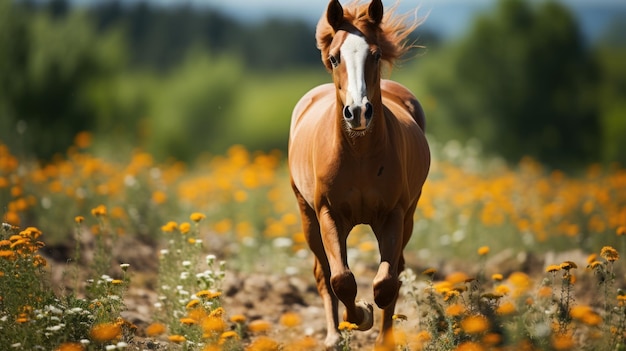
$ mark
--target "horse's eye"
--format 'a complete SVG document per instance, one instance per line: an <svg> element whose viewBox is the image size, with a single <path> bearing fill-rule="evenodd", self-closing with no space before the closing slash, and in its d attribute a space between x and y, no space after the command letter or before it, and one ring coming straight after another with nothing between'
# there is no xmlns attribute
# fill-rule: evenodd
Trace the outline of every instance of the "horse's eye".
<svg viewBox="0 0 626 351"><path fill-rule="evenodd" d="M339 63L337 59L334 55L329 55L329 60L333 67L337 67Z"/></svg>
<svg viewBox="0 0 626 351"><path fill-rule="evenodd" d="M374 58L376 62L379 62L381 59L382 55L380 51L377 51L373 53L374 57Z"/></svg>

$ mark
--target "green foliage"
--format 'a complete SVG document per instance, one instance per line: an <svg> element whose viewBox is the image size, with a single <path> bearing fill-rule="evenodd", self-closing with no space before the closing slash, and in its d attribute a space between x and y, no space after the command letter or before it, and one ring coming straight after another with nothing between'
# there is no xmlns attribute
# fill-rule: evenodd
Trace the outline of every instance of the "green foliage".
<svg viewBox="0 0 626 351"><path fill-rule="evenodd" d="M432 93L446 103L450 120L458 130L462 130L465 138L474 137L479 139L490 153L497 153L515 162L525 154L554 165L568 166L595 159L599 154L597 146L600 137L598 114L593 110L594 94L590 94L597 81L595 64L583 46L579 30L572 16L563 6L553 2L543 3L535 7L521 0L500 1L495 14L481 17L475 22L468 36L455 47L444 53L451 61L443 61L451 72L434 74L427 77Z"/></svg>
<svg viewBox="0 0 626 351"><path fill-rule="evenodd" d="M12 55L2 55L0 66L0 77L3 82L0 86L2 127L0 138L13 146L21 146L23 150L46 158L57 152L65 150L77 132L93 128L93 107L84 100L84 90L93 80L111 73L121 61L114 58L119 52L105 37L97 39L93 28L84 14L77 11L71 12L67 17L55 18L45 13L26 12L23 8L7 0L1 0L3 21L0 47ZM26 138L24 133L28 133L34 138ZM102 51L100 45L107 45Z"/></svg>

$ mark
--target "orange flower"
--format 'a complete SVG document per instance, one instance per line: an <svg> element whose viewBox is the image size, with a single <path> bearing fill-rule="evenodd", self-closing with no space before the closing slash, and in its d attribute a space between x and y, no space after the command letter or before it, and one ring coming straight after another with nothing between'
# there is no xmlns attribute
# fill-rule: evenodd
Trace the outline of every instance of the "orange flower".
<svg viewBox="0 0 626 351"><path fill-rule="evenodd" d="M199 303L200 305L200 300L196 299L193 299L187 303L186 308L187 309L192 309L198 306Z"/></svg>
<svg viewBox="0 0 626 351"><path fill-rule="evenodd" d="M161 227L161 230L164 232L172 232L178 228L178 224L177 223L173 221L169 221L169 222Z"/></svg>
<svg viewBox="0 0 626 351"><path fill-rule="evenodd" d="M559 265L550 265L546 268L546 272L550 273L554 273L559 271L561 268L561 266Z"/></svg>
<svg viewBox="0 0 626 351"><path fill-rule="evenodd" d="M484 316L478 315L469 316L464 319L461 323L461 327L466 333L473 334L481 333L485 331L489 328L489 322Z"/></svg>
<svg viewBox="0 0 626 351"><path fill-rule="evenodd" d="M222 318L216 317L207 317L202 322L202 328L204 333L204 337L209 337L213 334L220 334L226 330L226 324Z"/></svg>
<svg viewBox="0 0 626 351"><path fill-rule="evenodd" d="M246 349L246 351L277 351L280 349L280 345L272 339L268 337L259 337L250 344Z"/></svg>
<svg viewBox="0 0 626 351"><path fill-rule="evenodd" d="M195 212L191 214L190 217L191 220L197 223L201 221L207 217L203 214L198 212Z"/></svg>
<svg viewBox="0 0 626 351"><path fill-rule="evenodd" d="M106 342L120 337L122 332L121 328L118 324L114 323L101 323L103 324L98 324L92 327L90 332L90 336L92 340L99 342Z"/></svg>
<svg viewBox="0 0 626 351"><path fill-rule="evenodd" d="M245 323L246 319L246 318L244 315L238 314L230 317L230 321L234 323L241 324L241 323Z"/></svg>
<svg viewBox="0 0 626 351"><path fill-rule="evenodd" d="M186 234L191 230L191 226L188 222L184 222L180 224L179 229L181 233L182 234Z"/></svg>
<svg viewBox="0 0 626 351"><path fill-rule="evenodd" d="M503 303L497 308L496 313L500 315L508 315L513 313L517 310L515 306L512 302L508 301Z"/></svg>
<svg viewBox="0 0 626 351"><path fill-rule="evenodd" d="M91 210L92 215L98 217L103 217L107 215L107 208L103 205L99 205Z"/></svg>
<svg viewBox="0 0 626 351"><path fill-rule="evenodd" d="M619 254L617 250L610 246L606 246L601 249L601 251L600 255L605 259L610 262L613 262L619 259Z"/></svg>
<svg viewBox="0 0 626 351"><path fill-rule="evenodd" d="M186 340L186 338L184 336L175 334L176 335L172 335L168 336L168 340L172 342L179 343L185 342Z"/></svg>
<svg viewBox="0 0 626 351"><path fill-rule="evenodd" d="M295 313L291 312L290 312L283 314L280 319L280 324L286 327L291 328L295 327L301 324L301 319L299 315Z"/></svg>
<svg viewBox="0 0 626 351"><path fill-rule="evenodd" d="M197 320L196 320L192 318L185 317L180 319L180 322L185 325L192 325L197 324Z"/></svg>
<svg viewBox="0 0 626 351"><path fill-rule="evenodd" d="M251 321L248 325L248 328L251 332L256 333L261 333L269 331L271 329L271 325L272 324L267 321L263 320L253 320L255 321ZM340 326L341 328L341 323Z"/></svg>
<svg viewBox="0 0 626 351"><path fill-rule="evenodd" d="M575 347L575 343L573 338L572 335L568 334L556 334L552 336L552 340L551 341L553 346L555 350L570 350L574 348Z"/></svg>
<svg viewBox="0 0 626 351"><path fill-rule="evenodd" d="M74 219L75 223L79 224L83 222L85 218L82 216L76 216Z"/></svg>
<svg viewBox="0 0 626 351"><path fill-rule="evenodd" d="M146 335L149 336L156 336L165 333L166 329L165 325L157 322L158 323L153 323L148 326L145 330Z"/></svg>
<svg viewBox="0 0 626 351"><path fill-rule="evenodd" d="M477 251L480 256L484 256L488 254L490 250L489 246L481 246Z"/></svg>
<svg viewBox="0 0 626 351"><path fill-rule="evenodd" d="M561 269L569 271L570 269L574 269L578 268L576 264L574 262L570 261L566 261L562 263L561 263L560 267Z"/></svg>
<svg viewBox="0 0 626 351"><path fill-rule="evenodd" d="M449 316L454 316L452 317L459 316L466 311L463 305L456 303L451 305L446 308L445 313Z"/></svg>
<svg viewBox="0 0 626 351"><path fill-rule="evenodd" d="M83 351L85 350L83 346L79 343L65 342L57 347L54 351Z"/></svg>

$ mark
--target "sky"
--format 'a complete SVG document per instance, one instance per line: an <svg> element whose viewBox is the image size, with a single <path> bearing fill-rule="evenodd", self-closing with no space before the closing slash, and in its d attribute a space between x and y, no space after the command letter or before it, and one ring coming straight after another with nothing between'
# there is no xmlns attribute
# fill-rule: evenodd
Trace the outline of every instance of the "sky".
<svg viewBox="0 0 626 351"><path fill-rule="evenodd" d="M468 28L474 16L489 9L495 4L497 0L400 0L398 6L398 11L402 13L413 12L418 9L417 16L422 17L427 16L425 26L434 30L444 37L452 37L460 35ZM258 21L270 17L291 17L315 23L328 5L328 0L185 0L194 4L208 5L244 20ZM571 8L579 19L584 32L588 39L592 40L600 36L608 23L617 12L626 17L626 0L558 0ZM152 0L171 4L182 0ZM396 1L384 2L386 6L393 5ZM535 2L541 2L547 0L528 0ZM345 0L341 2L346 4L349 0Z"/></svg>
<svg viewBox="0 0 626 351"><path fill-rule="evenodd" d="M307 21L312 24L316 23L328 4L328 0L147 0L150 3L164 5L190 4L201 6L208 6L219 10L240 20L256 22L261 21L270 17L291 18ZM417 16L421 17L427 17L424 26L435 31L444 38L448 38L462 35L471 23L474 16L491 8L498 0L391 0L383 1L386 6L390 6L398 2L398 13L411 13L418 9ZM618 14L626 19L626 0L556 0L571 8L574 14L580 21L583 32L590 41L599 37L608 23ZM72 0L73 2L86 4L104 0ZM127 3L134 3L146 0L121 0ZM547 0L527 0L533 2L543 2ZM341 0L345 4L351 0Z"/></svg>

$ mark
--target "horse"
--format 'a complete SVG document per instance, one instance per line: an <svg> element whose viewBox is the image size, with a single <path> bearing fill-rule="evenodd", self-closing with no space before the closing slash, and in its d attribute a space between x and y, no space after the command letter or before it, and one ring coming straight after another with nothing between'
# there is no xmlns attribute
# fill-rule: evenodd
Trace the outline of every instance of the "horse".
<svg viewBox="0 0 626 351"><path fill-rule="evenodd" d="M327 330L325 344L328 349L338 349L340 344L338 301L346 307L342 318L365 331L373 326L373 304L363 301L356 301L357 283L347 261L347 238L354 225L369 224L378 241L380 262L372 284L374 301L382 311L381 329L376 340L377 344L393 344L392 320L400 286L399 274L403 271L405 263L403 252L412 234L414 213L430 168L430 151L425 135L425 116L420 104L413 94L399 83L381 78L383 64L391 64L410 49L406 39L419 24L405 25L404 17L385 12L381 0L372 0L369 5L356 2L343 8L339 0L331 0L316 27L316 41L326 68L332 76L333 82L318 86L309 91L295 105L291 118L288 152L288 163L291 185L299 207L304 235L315 258L313 270L318 291L324 306Z"/></svg>

